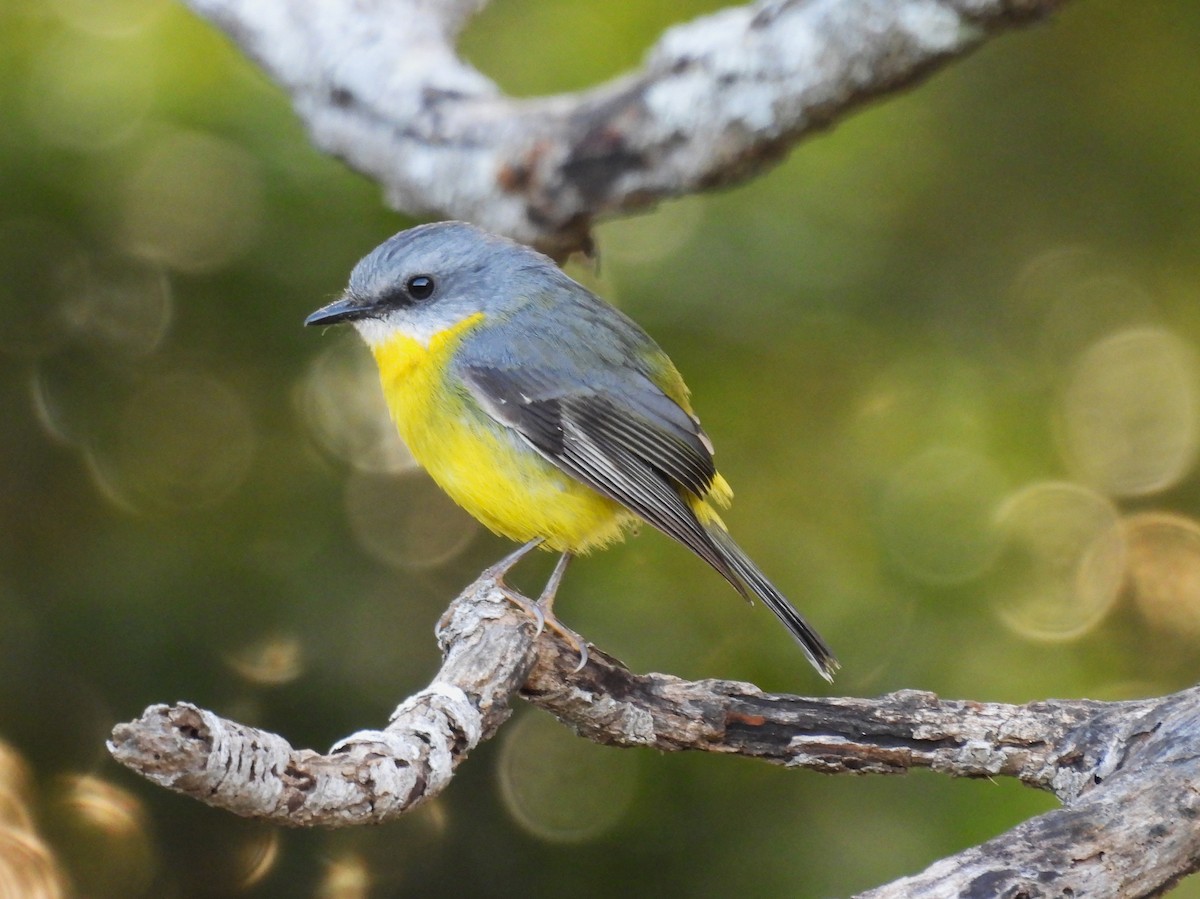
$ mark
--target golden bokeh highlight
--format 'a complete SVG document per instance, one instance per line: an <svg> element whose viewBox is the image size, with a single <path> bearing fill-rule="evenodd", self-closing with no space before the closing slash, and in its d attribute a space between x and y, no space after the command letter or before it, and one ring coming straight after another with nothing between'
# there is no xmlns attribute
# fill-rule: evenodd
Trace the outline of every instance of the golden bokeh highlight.
<svg viewBox="0 0 1200 899"><path fill-rule="evenodd" d="M353 852L344 852L326 862L324 872L315 892L316 899L367 899L371 892L372 879L369 865L361 855Z"/></svg>
<svg viewBox="0 0 1200 899"><path fill-rule="evenodd" d="M1200 525L1193 519L1165 512L1146 512L1129 516L1124 523L1128 552L1128 582L1133 601L1145 619L1157 628L1187 638L1200 638Z"/></svg>
<svg viewBox="0 0 1200 899"><path fill-rule="evenodd" d="M215 377L199 372L175 371L147 382L124 403L116 436L85 447L85 459L97 485L110 501L128 511L149 514L192 510L217 505L237 489L249 470L256 444L256 433L244 403L235 392Z"/></svg>
<svg viewBox="0 0 1200 899"><path fill-rule="evenodd" d="M2 823L0 827L0 897L7 899L61 899L75 893L68 890L67 881L48 846L34 832Z"/></svg>
<svg viewBox="0 0 1200 899"><path fill-rule="evenodd" d="M426 802L417 816L417 820L426 827L430 835L436 838L444 837L448 832L450 821L450 817L444 801L440 797Z"/></svg>
<svg viewBox="0 0 1200 899"><path fill-rule="evenodd" d="M34 781L33 772L25 758L7 742L0 741L0 897L16 899L59 899L70 894L67 877L50 847L39 834L36 828Z"/></svg>
<svg viewBox="0 0 1200 899"><path fill-rule="evenodd" d="M34 798L32 771L22 755L6 742L0 741L0 824L31 831L35 828L32 806Z"/></svg>
<svg viewBox="0 0 1200 899"><path fill-rule="evenodd" d="M149 830L148 817L142 803L127 791L95 775L66 775L58 781L55 808L57 843L63 850L81 894L92 896L143 896L154 878L155 857Z"/></svg>
<svg viewBox="0 0 1200 899"><path fill-rule="evenodd" d="M973 363L955 356L921 353L903 357L889 366L862 391L847 419L852 447L852 460L870 479L890 477L897 468L931 449L956 448L970 452L990 444L992 427L987 380Z"/></svg>
<svg viewBox="0 0 1200 899"><path fill-rule="evenodd" d="M1041 641L1068 641L1082 636L1102 621L1119 596L1124 577L1127 554L1125 535L1116 509L1106 497L1085 487L1065 482L1040 482L1021 489L1002 504L995 517L1005 549L997 565L996 609L1002 622L1020 636Z"/></svg>
<svg viewBox="0 0 1200 899"><path fill-rule="evenodd" d="M1088 346L1108 334L1148 325L1158 319L1160 314L1148 292L1132 278L1118 270L1096 250L1085 245L1069 245L1049 249L1032 257L1016 276L1009 297L1009 312L1025 324L1024 333L1036 335L1043 368L1053 374L1058 372Z"/></svg>
<svg viewBox="0 0 1200 899"><path fill-rule="evenodd" d="M358 469L368 472L397 473L416 468L416 462L398 435L385 404L375 362L358 339L334 338L313 360L297 389L297 401L302 419L317 442L327 452Z"/></svg>
<svg viewBox="0 0 1200 899"><path fill-rule="evenodd" d="M1160 491L1177 483L1193 466L1200 443L1200 376L1192 348L1170 332L1155 328L1140 328L1118 332L1090 346L1077 360L1061 400L1060 421L1063 450L1069 466L1077 478L1110 495L1120 497L1139 496Z"/></svg>
<svg viewBox="0 0 1200 899"><path fill-rule="evenodd" d="M464 552L479 529L478 523L449 499L426 474L417 470L395 475L355 471L347 478L344 494L344 504L351 531L364 550L383 563L401 569L428 569L444 564Z"/></svg>
<svg viewBox="0 0 1200 899"><path fill-rule="evenodd" d="M261 176L256 160L238 145L207 133L171 131L152 142L135 163L116 202L115 234L122 247L132 255L152 260L176 270L195 274L217 270L254 249L262 221L263 207Z"/></svg>
<svg viewBox="0 0 1200 899"><path fill-rule="evenodd" d="M240 891L250 890L269 876L281 857L282 838L279 830L274 828L264 829L236 848L233 854L235 888Z"/></svg>
<svg viewBox="0 0 1200 899"><path fill-rule="evenodd" d="M994 511L1006 492L1006 482L996 465L984 455L960 448L933 447L908 460L890 476L879 505L878 522L881 539L890 556L911 576L926 583L947 585L961 583L982 575L994 561L1001 545L993 520Z"/></svg>
<svg viewBox="0 0 1200 899"><path fill-rule="evenodd" d="M275 634L247 645L226 656L225 662L232 670L249 683L259 686L272 687L284 685L293 681L305 671L303 646L299 638L293 635Z"/></svg>
<svg viewBox="0 0 1200 899"><path fill-rule="evenodd" d="M600 837L620 823L632 805L637 789L637 756L586 741L547 714L530 711L509 724L503 736L497 767L498 786L504 806L517 823L539 839L557 843L581 843Z"/></svg>

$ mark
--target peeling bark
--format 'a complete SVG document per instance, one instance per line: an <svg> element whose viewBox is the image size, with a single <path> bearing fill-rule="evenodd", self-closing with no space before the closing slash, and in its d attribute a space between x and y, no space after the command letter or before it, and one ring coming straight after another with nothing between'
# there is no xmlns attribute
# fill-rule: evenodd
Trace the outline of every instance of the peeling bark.
<svg viewBox="0 0 1200 899"><path fill-rule="evenodd" d="M446 661L432 684L401 704L382 731L363 731L340 741L327 754L294 749L281 737L226 720L188 704L150 707L140 720L116 727L109 748L118 761L163 786L241 815L294 826L343 826L392 820L444 790L467 755L506 721L514 695L545 709L585 738L613 746L713 752L830 774L899 774L922 767L955 777L1012 777L1057 796L1063 805L977 847L936 863L924 872L862 894L877 899L891 897L1155 895L1200 866L1200 687L1162 698L1122 702L1051 700L1019 705L941 699L932 693L908 690L873 699L808 697L765 693L752 684L714 680L690 682L664 674L637 675L594 647L584 669L576 673L577 649L550 629L535 637L533 624L492 580L480 579L453 602L438 630Z"/></svg>
<svg viewBox="0 0 1200 899"><path fill-rule="evenodd" d="M431 3L424 0L185 0L196 12L218 25L288 93L317 146L382 184L388 204L411 215L464 219L535 246L558 258L590 247L590 228L595 219L643 210L664 199L744 181L782 158L797 141L840 120L875 97L902 90L999 33L1043 19L1066 0L761 0L674 26L648 51L642 69L579 93L522 100L506 97L492 81L458 58L453 41L484 0Z"/></svg>

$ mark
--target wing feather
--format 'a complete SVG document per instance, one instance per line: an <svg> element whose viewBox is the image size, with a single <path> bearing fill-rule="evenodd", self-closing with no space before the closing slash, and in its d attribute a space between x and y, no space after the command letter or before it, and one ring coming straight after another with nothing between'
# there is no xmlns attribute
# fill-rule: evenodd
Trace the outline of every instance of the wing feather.
<svg viewBox="0 0 1200 899"><path fill-rule="evenodd" d="M482 407L501 423L515 430L530 446L563 471L630 510L697 553L744 594L744 588L684 497L685 493L703 499L715 475L715 466L694 418L672 402L679 415L652 420L644 411L658 406L655 395L640 403L636 391L650 393L654 384L635 372L630 388L602 396L592 388L570 383L556 385L548 373L528 368L506 368L476 365L463 368L463 380Z"/></svg>
<svg viewBox="0 0 1200 899"><path fill-rule="evenodd" d="M786 626L824 677L829 679L837 664L827 645L716 522L701 522L694 508L708 497L716 478L711 445L687 404L687 393L677 373L648 337L614 310L597 311L599 301L575 285L580 293L563 295L564 315L554 321L535 315L506 322L519 334L520 352L515 352L510 341L480 340L467 347L454 359L455 372L480 407L557 468L636 514L704 559L745 597L759 596Z"/></svg>

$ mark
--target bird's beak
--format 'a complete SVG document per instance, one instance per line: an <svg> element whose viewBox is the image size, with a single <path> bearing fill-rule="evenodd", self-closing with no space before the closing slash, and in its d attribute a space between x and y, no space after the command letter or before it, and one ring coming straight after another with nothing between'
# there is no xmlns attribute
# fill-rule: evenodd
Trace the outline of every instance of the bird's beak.
<svg viewBox="0 0 1200 899"><path fill-rule="evenodd" d="M307 326L330 325L353 320L371 314L371 307L358 301L348 293L333 302L317 310L308 316L303 323Z"/></svg>

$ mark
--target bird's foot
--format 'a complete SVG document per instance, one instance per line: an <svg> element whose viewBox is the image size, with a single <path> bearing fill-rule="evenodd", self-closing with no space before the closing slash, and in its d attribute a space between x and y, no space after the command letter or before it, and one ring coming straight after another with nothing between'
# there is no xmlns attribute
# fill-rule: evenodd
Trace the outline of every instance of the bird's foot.
<svg viewBox="0 0 1200 899"><path fill-rule="evenodd" d="M586 666L589 656L587 643L581 636L561 622L553 612L553 603L559 586L571 557L570 553L563 553L556 565L539 599L535 602L508 586L504 579L505 575L529 552L540 544L542 540L534 540L524 545L481 573L480 580L490 580L512 604L536 621L535 640L548 627L569 643L578 653L579 661L574 671L578 672Z"/></svg>
<svg viewBox="0 0 1200 899"><path fill-rule="evenodd" d="M521 594L506 583L505 576L521 559L540 544L542 540L531 540L480 573L479 581L491 581L512 604L535 620L536 624L535 638L543 632L546 622L544 613L540 605Z"/></svg>
<svg viewBox="0 0 1200 899"><path fill-rule="evenodd" d="M536 605L541 613L544 623L557 633L576 649L579 656L579 661L573 672L579 672L586 666L589 656L586 641L578 634L563 624L553 612L553 603L567 567L572 557L570 553L564 552L560 557Z"/></svg>
<svg viewBox="0 0 1200 899"><path fill-rule="evenodd" d="M548 605L543 608L541 600L535 605L541 615L545 625L560 636L575 649L580 658L572 673L580 672L587 664L589 657L588 642L580 635L565 625L554 614Z"/></svg>
<svg viewBox="0 0 1200 899"><path fill-rule="evenodd" d="M496 580L496 586L511 603L534 620L536 625L534 635L535 639L541 635L545 628L547 623L545 615L540 605L511 588L501 580Z"/></svg>

